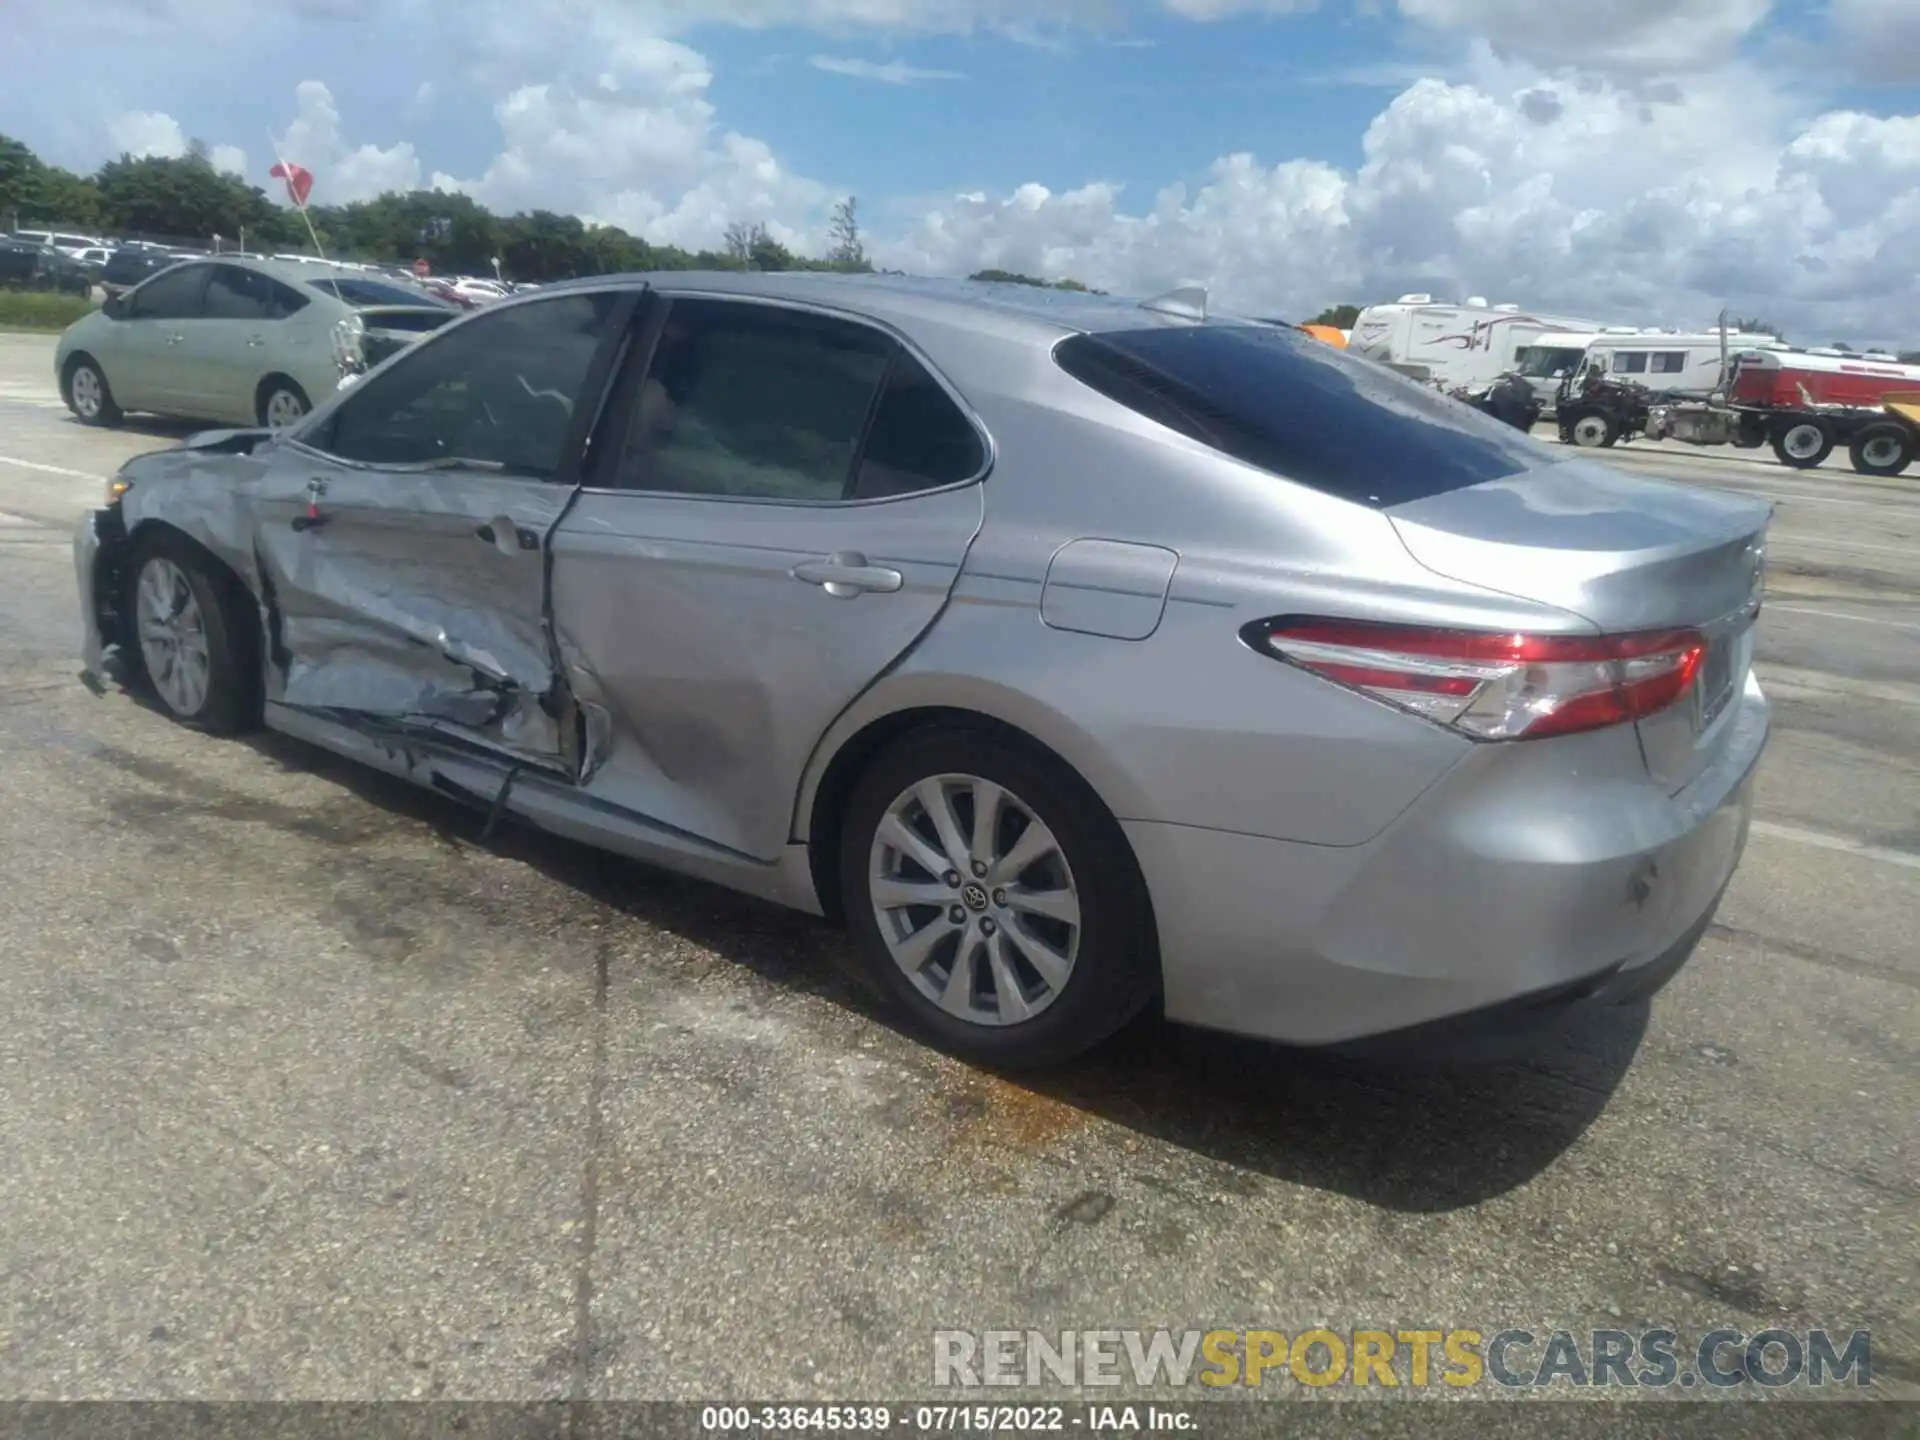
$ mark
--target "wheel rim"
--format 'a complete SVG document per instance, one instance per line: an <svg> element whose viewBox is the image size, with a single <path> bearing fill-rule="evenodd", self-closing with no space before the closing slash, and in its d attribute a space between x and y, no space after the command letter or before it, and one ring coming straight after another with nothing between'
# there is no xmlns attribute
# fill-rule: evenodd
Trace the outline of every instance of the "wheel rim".
<svg viewBox="0 0 1920 1440"><path fill-rule="evenodd" d="M283 428L299 420L305 414L305 406L297 396L285 389L277 389L269 396L264 414L269 428Z"/></svg>
<svg viewBox="0 0 1920 1440"><path fill-rule="evenodd" d="M1606 420L1595 416L1586 416L1577 421L1574 427L1574 437L1577 444L1588 448L1600 446L1606 437L1608 428Z"/></svg>
<svg viewBox="0 0 1920 1440"><path fill-rule="evenodd" d="M869 879L872 910L891 957L920 993L947 1014L973 1024L998 1028L1031 1020L1051 1006L1064 991L1076 961L1082 929L1080 899L1070 866L1057 837L1022 799L991 781L962 773L929 777L900 794L883 814L871 848Z"/></svg>
<svg viewBox="0 0 1920 1440"><path fill-rule="evenodd" d="M1904 447L1900 439L1893 436L1876 436L1867 440L1861 448L1861 457L1864 463L1875 468L1892 468L1900 462Z"/></svg>
<svg viewBox="0 0 1920 1440"><path fill-rule="evenodd" d="M74 408L83 418L94 418L101 412L102 388L100 377L91 367L82 365L75 370L71 378L70 389Z"/></svg>
<svg viewBox="0 0 1920 1440"><path fill-rule="evenodd" d="M1809 459L1819 453L1825 441L1824 433L1814 425L1800 425L1789 429L1783 439L1782 448L1794 459Z"/></svg>
<svg viewBox="0 0 1920 1440"><path fill-rule="evenodd" d="M143 567L137 584L136 617L139 641L147 673L164 702L177 716L192 717L205 705L210 677L210 651L201 608L183 570L167 558L154 557Z"/></svg>

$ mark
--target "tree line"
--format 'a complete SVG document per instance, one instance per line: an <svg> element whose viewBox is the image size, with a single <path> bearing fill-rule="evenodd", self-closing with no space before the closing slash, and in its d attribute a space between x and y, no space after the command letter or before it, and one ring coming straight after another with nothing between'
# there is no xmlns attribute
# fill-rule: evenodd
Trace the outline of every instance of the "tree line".
<svg viewBox="0 0 1920 1440"><path fill-rule="evenodd" d="M508 279L542 281L625 271L687 269L871 271L853 196L834 207L827 253L818 257L798 255L772 237L764 223L730 225L719 250L691 250L653 243L619 228L542 210L500 216L457 191L391 192L347 205L310 205L306 214L323 249L331 257L407 265L422 259L439 274L490 274L496 257ZM123 237L152 236L259 251L309 251L313 243L301 214L240 177L215 169L205 145L196 141L185 156L137 158L124 154L86 176L44 162L24 143L0 134L0 224L10 229L55 227Z"/></svg>

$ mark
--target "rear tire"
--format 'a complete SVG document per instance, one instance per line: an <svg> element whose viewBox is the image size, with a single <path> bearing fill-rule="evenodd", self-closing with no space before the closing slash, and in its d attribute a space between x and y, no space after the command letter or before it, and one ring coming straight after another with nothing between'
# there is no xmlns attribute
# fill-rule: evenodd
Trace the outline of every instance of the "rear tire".
<svg viewBox="0 0 1920 1440"><path fill-rule="evenodd" d="M311 403L303 389L291 379L275 376L263 382L257 398L257 418L264 428L283 429L298 422L311 410Z"/></svg>
<svg viewBox="0 0 1920 1440"><path fill-rule="evenodd" d="M162 531L138 543L127 570L127 590L121 611L126 629L123 648L132 676L142 682L168 715L180 723L218 735L232 735L252 728L259 722L259 626L246 589L181 538Z"/></svg>
<svg viewBox="0 0 1920 1440"><path fill-rule="evenodd" d="M1854 436L1848 445L1849 457L1853 469L1860 474L1888 477L1900 475L1913 462L1920 439L1912 429L1896 422L1889 421L1869 425Z"/></svg>
<svg viewBox="0 0 1920 1440"><path fill-rule="evenodd" d="M878 755L851 794L840 841L840 877L845 910L873 980L919 1031L942 1048L984 1063L1022 1067L1060 1064L1094 1047L1139 1014L1156 994L1159 969L1155 926L1143 879L1120 826L1080 778L1051 757L987 729L941 728L911 733ZM998 823L975 829L976 801L993 797Z"/></svg>
<svg viewBox="0 0 1920 1440"><path fill-rule="evenodd" d="M1771 437L1772 448L1781 464L1794 468L1817 468L1828 458L1834 447L1834 438L1830 429L1824 422L1814 419L1799 419L1777 423Z"/></svg>
<svg viewBox="0 0 1920 1440"><path fill-rule="evenodd" d="M115 401L103 371L91 357L83 355L69 365L66 377L64 398L71 412L84 424L103 427L117 427L125 416Z"/></svg>

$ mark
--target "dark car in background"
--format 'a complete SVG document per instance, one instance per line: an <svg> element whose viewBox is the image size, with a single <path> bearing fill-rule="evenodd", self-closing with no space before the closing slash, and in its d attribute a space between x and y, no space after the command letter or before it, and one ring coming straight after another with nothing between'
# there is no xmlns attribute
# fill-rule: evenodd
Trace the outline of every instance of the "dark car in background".
<svg viewBox="0 0 1920 1440"><path fill-rule="evenodd" d="M99 279L109 298L123 294L158 272L179 261L182 257L174 251L165 247L142 244L128 244L116 248L106 261Z"/></svg>
<svg viewBox="0 0 1920 1440"><path fill-rule="evenodd" d="M85 296L91 294L93 279L87 267L50 246L27 240L0 238L0 288L45 291Z"/></svg>

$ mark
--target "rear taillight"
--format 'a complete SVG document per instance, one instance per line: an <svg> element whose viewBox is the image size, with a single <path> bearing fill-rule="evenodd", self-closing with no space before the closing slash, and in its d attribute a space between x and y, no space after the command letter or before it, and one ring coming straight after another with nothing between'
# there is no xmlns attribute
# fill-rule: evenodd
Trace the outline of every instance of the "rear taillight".
<svg viewBox="0 0 1920 1440"><path fill-rule="evenodd" d="M1247 631L1249 641L1296 666L1481 740L1533 739L1592 730L1632 721L1670 706L1686 694L1700 671L1708 643L1696 630L1676 629L1598 637L1496 633L1297 617L1262 623Z"/></svg>

